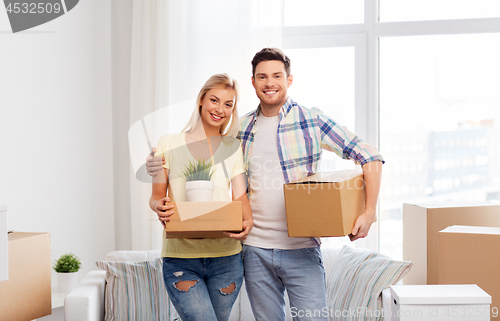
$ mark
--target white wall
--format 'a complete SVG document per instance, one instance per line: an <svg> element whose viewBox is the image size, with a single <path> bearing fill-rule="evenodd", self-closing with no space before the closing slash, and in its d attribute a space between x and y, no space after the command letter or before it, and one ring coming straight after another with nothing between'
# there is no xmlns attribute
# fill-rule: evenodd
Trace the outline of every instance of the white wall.
<svg viewBox="0 0 500 321"><path fill-rule="evenodd" d="M133 249L132 213L130 204L131 194L130 178L132 173L128 143L128 131L130 127L130 71L132 16L133 0L111 0L111 23L112 45L111 51L112 59L113 114L113 152L115 161L113 165L114 175L114 206L115 214L115 250L129 250ZM143 206L148 206L146 201Z"/></svg>
<svg viewBox="0 0 500 321"><path fill-rule="evenodd" d="M111 65L111 1L93 0L79 1L75 8L63 16L45 24L17 34L12 34L5 10L0 10L0 203L8 205L8 229L20 231L47 232L51 234L52 261L69 250L82 258L83 268L80 278L88 271L96 268L94 262L104 258L105 254L115 248L113 190L113 155ZM57 285L56 278L53 272L53 286Z"/></svg>

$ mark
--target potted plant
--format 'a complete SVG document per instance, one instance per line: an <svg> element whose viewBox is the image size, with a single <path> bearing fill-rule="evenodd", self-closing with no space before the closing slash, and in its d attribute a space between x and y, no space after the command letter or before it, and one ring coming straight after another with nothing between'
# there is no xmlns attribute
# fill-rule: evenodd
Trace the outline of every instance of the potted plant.
<svg viewBox="0 0 500 321"><path fill-rule="evenodd" d="M212 169L212 163L201 158L200 160L189 163L186 167L183 172L184 177L186 181L186 186L187 198L189 202L196 202L211 201L214 188L214 184L211 180L214 173Z"/></svg>
<svg viewBox="0 0 500 321"><path fill-rule="evenodd" d="M81 266L81 262L80 258L71 253L67 253L63 255L58 259L54 263L53 268L57 273L59 292L69 292L75 287L78 282L77 273Z"/></svg>

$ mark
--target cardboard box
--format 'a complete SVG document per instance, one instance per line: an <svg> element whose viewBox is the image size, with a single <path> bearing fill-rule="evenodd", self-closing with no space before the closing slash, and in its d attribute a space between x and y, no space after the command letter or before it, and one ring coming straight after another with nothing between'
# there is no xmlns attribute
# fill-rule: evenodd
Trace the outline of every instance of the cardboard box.
<svg viewBox="0 0 500 321"><path fill-rule="evenodd" d="M314 237L343 236L351 234L355 221L365 210L365 192L362 172L351 170L344 170L335 172L320 172L313 175L284 185L284 193L287 219L288 235L292 237Z"/></svg>
<svg viewBox="0 0 500 321"><path fill-rule="evenodd" d="M242 205L240 201L234 201L232 202L178 202L174 203L174 213L171 217L171 219L166 225L166 232L167 238L209 238L226 237L223 233L224 231L235 232L242 232Z"/></svg>
<svg viewBox="0 0 500 321"><path fill-rule="evenodd" d="M476 284L489 294L492 298L492 315L491 320L499 320L498 311L500 308L500 228L467 226L451 226L439 232L438 284Z"/></svg>
<svg viewBox="0 0 500 321"><path fill-rule="evenodd" d="M500 205L487 202L471 202L462 204L454 203L435 203L403 204L403 259L409 261L413 261L414 265L407 275L403 279L403 283L408 285L437 284L438 280L437 272L438 260L438 232L447 227L453 225L487 226L494 227L500 227Z"/></svg>
<svg viewBox="0 0 500 321"><path fill-rule="evenodd" d="M16 232L8 234L9 259L9 280L0 282L0 320L18 321L33 320L51 314L51 264L50 235L46 233L29 233Z"/></svg>
<svg viewBox="0 0 500 321"><path fill-rule="evenodd" d="M420 321L424 320L455 321L490 321L490 310L491 296L475 284L473 285L427 285L391 286L391 294L392 298L391 307L391 316L393 321Z"/></svg>
<svg viewBox="0 0 500 321"><path fill-rule="evenodd" d="M8 280L8 248L7 225L7 206L0 204L0 281L4 281Z"/></svg>

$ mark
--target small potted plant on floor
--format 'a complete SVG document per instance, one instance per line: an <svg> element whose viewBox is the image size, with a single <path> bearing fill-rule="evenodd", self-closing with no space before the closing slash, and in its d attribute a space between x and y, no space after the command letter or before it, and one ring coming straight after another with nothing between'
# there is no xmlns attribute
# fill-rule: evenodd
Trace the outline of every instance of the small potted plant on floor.
<svg viewBox="0 0 500 321"><path fill-rule="evenodd" d="M77 272L78 272L81 266L80 258L71 253L67 253L63 255L58 259L54 262L53 269L57 272L59 292L69 292L75 287L78 282Z"/></svg>
<svg viewBox="0 0 500 321"><path fill-rule="evenodd" d="M214 173L212 169L212 163L201 158L200 160L189 163L186 167L183 172L184 177L186 181L186 186L187 198L189 202L196 202L211 201L214 188L214 184L211 180Z"/></svg>

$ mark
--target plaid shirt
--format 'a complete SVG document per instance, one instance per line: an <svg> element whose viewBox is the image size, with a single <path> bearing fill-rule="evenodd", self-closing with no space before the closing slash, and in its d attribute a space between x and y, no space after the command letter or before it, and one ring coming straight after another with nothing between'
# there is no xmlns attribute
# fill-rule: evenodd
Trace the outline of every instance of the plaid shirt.
<svg viewBox="0 0 500 321"><path fill-rule="evenodd" d="M340 125L316 108L309 109L299 105L289 97L279 113L280 120L277 131L278 139L278 152L285 183L287 183L317 173L323 149L331 151L344 159L351 159L357 164L363 165L372 161L384 161L382 155L372 146L364 142L356 135ZM240 119L240 130L237 137L241 141L245 164L248 171L246 176L250 177L249 162L251 157L254 137L256 130L255 122L260 111L260 104L258 109L247 114Z"/></svg>
<svg viewBox="0 0 500 321"><path fill-rule="evenodd" d="M299 105L289 97L279 112L280 121L277 129L278 141L278 153L285 183L293 181L317 173L323 149L331 151L344 159L351 159L357 164L363 165L372 161L384 161L382 155L375 148L361 140L358 136L339 125L317 108L309 109ZM249 198L251 195L250 174L249 164L251 157L254 138L256 131L255 123L260 110L260 104L258 109L247 114L240 119L240 130L237 137L241 142L244 155L244 160L247 170ZM319 238L312 238L318 247L321 243Z"/></svg>

